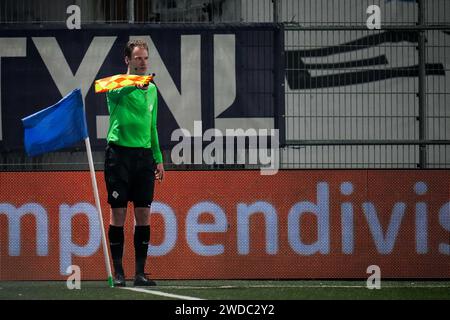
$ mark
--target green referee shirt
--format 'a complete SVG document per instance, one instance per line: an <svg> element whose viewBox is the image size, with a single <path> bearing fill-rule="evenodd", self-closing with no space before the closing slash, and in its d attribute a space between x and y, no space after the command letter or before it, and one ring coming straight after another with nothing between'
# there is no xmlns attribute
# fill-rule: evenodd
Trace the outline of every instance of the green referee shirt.
<svg viewBox="0 0 450 320"><path fill-rule="evenodd" d="M107 103L110 116L107 141L121 146L130 147L139 147L152 149L154 159L156 163L163 163L162 156L160 149L157 128L157 90L155 85L150 83L147 90L138 89L134 86L129 86L107 92Z"/></svg>

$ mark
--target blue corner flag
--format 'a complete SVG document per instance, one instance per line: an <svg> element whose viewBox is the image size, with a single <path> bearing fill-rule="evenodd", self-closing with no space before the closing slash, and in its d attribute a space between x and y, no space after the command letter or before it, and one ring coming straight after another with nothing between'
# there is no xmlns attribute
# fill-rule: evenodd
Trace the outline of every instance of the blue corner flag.
<svg viewBox="0 0 450 320"><path fill-rule="evenodd" d="M78 87L54 105L22 119L25 131L24 134L24 142L26 151L29 156L36 156L45 153L68 147L88 137L86 121L81 91Z"/></svg>

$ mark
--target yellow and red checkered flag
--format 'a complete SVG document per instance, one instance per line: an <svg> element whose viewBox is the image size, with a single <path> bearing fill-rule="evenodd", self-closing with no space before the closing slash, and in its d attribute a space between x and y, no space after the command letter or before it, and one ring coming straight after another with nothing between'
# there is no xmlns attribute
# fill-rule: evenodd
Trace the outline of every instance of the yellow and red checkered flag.
<svg viewBox="0 0 450 320"><path fill-rule="evenodd" d="M153 78L154 74L145 76L135 75L120 74L100 79L95 81L95 93L100 93L109 91L115 89L121 88L127 86L131 86L141 84L148 85Z"/></svg>

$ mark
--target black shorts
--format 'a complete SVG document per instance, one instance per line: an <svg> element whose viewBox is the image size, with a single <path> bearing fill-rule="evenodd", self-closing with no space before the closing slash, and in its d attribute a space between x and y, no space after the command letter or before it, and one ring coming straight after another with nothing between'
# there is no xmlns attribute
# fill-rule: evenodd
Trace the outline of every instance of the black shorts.
<svg viewBox="0 0 450 320"><path fill-rule="evenodd" d="M107 145L105 153L105 166L104 171L105 179L108 195L108 202L112 208L124 208L128 206L128 201L132 201L135 207L149 207L153 200L155 173L155 164L151 148L135 148L119 146L111 143Z"/></svg>

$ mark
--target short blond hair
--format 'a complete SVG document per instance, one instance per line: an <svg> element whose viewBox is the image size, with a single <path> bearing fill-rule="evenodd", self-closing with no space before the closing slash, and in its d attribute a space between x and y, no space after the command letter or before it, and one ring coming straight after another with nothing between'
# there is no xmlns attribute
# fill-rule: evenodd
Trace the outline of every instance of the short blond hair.
<svg viewBox="0 0 450 320"><path fill-rule="evenodd" d="M126 57L131 58L131 54L135 47L143 48L144 49L148 51L148 46L146 42L141 40L131 40L127 42L127 43L124 50L124 57Z"/></svg>

